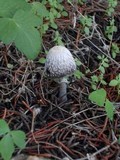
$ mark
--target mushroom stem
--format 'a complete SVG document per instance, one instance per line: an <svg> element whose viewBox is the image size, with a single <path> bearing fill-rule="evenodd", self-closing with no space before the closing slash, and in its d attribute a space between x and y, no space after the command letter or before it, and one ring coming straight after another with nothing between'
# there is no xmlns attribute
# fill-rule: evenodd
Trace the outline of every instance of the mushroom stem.
<svg viewBox="0 0 120 160"><path fill-rule="evenodd" d="M59 93L59 97L60 101L64 102L67 101L67 83L65 82L61 82L60 85Z"/></svg>
<svg viewBox="0 0 120 160"><path fill-rule="evenodd" d="M64 78L61 78L59 83L60 83L59 93L59 97L60 101L64 102L67 101L67 83L68 85L67 77L62 77Z"/></svg>

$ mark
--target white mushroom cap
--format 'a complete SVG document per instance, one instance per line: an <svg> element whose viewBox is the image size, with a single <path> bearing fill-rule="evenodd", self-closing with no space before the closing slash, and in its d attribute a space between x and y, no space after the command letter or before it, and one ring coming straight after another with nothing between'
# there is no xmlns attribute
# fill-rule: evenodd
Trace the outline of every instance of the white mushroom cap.
<svg viewBox="0 0 120 160"><path fill-rule="evenodd" d="M46 73L51 77L55 77L59 78L72 74L76 69L76 64L74 59L71 53L66 47L62 46L55 46L49 50L48 55L47 53L45 68L46 66Z"/></svg>

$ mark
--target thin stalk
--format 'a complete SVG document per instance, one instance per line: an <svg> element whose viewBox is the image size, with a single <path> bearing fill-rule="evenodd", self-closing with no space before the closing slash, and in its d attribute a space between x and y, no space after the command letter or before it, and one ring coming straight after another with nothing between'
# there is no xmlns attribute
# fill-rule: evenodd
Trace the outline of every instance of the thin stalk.
<svg viewBox="0 0 120 160"><path fill-rule="evenodd" d="M60 83L59 96L59 100L62 102L66 102L67 100L67 83L66 82L62 82Z"/></svg>

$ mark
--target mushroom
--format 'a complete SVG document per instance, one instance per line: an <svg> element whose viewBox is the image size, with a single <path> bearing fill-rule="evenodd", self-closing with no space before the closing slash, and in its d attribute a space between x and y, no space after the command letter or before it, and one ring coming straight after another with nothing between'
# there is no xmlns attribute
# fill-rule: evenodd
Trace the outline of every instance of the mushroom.
<svg viewBox="0 0 120 160"><path fill-rule="evenodd" d="M57 80L59 80L60 85L59 96L60 100L65 102L66 100L67 102L67 94L66 96L67 90L67 86L68 80L67 82L67 77L73 73L76 69L76 64L74 59L71 53L66 47L62 46L54 46L54 47L50 49L47 55L46 59L45 68L46 72L49 77L57 78Z"/></svg>

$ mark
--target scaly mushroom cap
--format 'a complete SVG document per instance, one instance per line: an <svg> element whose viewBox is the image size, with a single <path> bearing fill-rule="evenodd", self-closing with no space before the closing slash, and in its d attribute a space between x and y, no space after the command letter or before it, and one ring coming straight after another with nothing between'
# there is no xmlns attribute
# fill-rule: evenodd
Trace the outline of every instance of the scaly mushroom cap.
<svg viewBox="0 0 120 160"><path fill-rule="evenodd" d="M49 75L47 76L59 78L72 74L76 69L76 66L75 61L72 55L68 49L66 47L62 46L55 46L49 50L48 55L47 53L45 68L46 66L46 73Z"/></svg>

